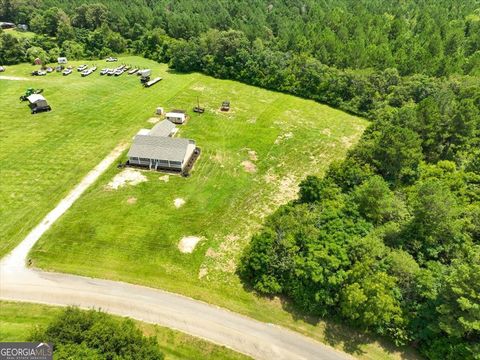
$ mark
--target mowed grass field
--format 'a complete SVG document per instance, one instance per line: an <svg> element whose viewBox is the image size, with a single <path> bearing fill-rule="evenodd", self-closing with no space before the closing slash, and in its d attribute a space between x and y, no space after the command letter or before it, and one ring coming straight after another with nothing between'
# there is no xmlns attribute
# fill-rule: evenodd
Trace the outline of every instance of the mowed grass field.
<svg viewBox="0 0 480 360"><path fill-rule="evenodd" d="M240 354L224 347L216 345L195 337L176 331L166 328L137 321L135 321L138 328L147 336L155 336L159 345L165 356L165 360L196 360L200 359L217 360L245 360L250 359L250 357ZM48 306L37 304L0 301L0 342L20 342L27 341L31 332L34 327L46 327L62 310L61 308Z"/></svg>
<svg viewBox="0 0 480 360"><path fill-rule="evenodd" d="M29 65L11 66L4 75L27 76L29 81L0 81L1 130L4 134L0 164L3 173L1 241L2 253L12 248L91 169L119 143L130 142L137 130L153 126L148 120L157 106L188 110L190 117L177 136L194 139L202 152L189 178L153 172L141 171L147 181L113 190L107 186L122 170L113 165L52 228L39 242L31 254L34 266L45 269L119 280L165 289L206 301L262 320L287 326L363 358L398 358L406 354L334 323L305 317L292 311L282 299L267 299L256 296L245 288L234 272L242 250L266 217L280 205L296 197L298 183L308 174L322 175L332 161L343 158L348 148L356 143L367 124L364 120L314 102L229 81L218 80L198 74L179 75L168 71L166 66L136 57L124 57L120 61L153 69L153 76L160 75L165 79L150 89L141 88L137 76L101 77L96 73L84 79L77 72L65 78L57 73L30 80L28 73L34 68ZM25 103L18 102L18 97L27 86L46 88L44 93L54 111L31 116ZM180 239L192 235L201 239L191 254L179 252ZM191 111L198 98L207 111L201 116ZM231 100L232 110L228 113L219 112L222 100ZM87 62L102 67L107 65L103 61ZM179 209L174 204L179 198L185 202Z"/></svg>

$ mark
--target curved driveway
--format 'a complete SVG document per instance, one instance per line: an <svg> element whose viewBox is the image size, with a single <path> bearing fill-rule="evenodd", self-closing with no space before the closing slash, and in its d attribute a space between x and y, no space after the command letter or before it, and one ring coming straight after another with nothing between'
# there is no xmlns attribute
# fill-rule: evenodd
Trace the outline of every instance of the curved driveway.
<svg viewBox="0 0 480 360"><path fill-rule="evenodd" d="M126 147L120 144L69 193L15 249L0 262L0 298L7 300L35 302L61 306L76 305L85 308L99 308L107 312L169 327L228 347L258 359L288 360L293 359L315 359L336 360L351 359L350 356L313 340L300 334L271 324L263 323L209 304L179 295L155 289L125 283L29 269L25 265L28 253L42 235L118 157Z"/></svg>

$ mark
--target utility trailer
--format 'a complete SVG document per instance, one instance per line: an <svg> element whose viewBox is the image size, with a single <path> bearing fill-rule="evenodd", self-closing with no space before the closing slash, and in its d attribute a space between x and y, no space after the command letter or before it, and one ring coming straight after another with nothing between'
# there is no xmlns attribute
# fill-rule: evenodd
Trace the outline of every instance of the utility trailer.
<svg viewBox="0 0 480 360"><path fill-rule="evenodd" d="M148 87L147 88L152 86L157 83L161 81L162 79L161 77L157 77L153 79L145 83L144 82L144 87Z"/></svg>

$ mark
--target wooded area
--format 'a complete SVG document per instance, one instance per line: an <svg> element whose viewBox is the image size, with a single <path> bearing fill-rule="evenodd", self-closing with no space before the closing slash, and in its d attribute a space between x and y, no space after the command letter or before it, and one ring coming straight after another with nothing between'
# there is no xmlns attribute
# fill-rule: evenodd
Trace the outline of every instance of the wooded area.
<svg viewBox="0 0 480 360"><path fill-rule="evenodd" d="M480 359L480 1L436 1L324 0L266 2L261 0L225 1L105 1L101 4L67 1L45 0L35 7L27 1L2 0L0 19L27 23L38 35L31 39L20 39L6 33L0 34L0 63L9 64L41 58L50 62L61 54L73 59L101 57L128 51L162 62L181 72L200 71L219 78L227 78L312 99L371 119L373 123L345 160L332 166L324 179L309 177L302 183L299 200L281 208L270 218L245 251L239 271L243 280L261 294L285 295L303 312L339 318L357 327L389 337L399 344L412 344L430 359Z"/></svg>

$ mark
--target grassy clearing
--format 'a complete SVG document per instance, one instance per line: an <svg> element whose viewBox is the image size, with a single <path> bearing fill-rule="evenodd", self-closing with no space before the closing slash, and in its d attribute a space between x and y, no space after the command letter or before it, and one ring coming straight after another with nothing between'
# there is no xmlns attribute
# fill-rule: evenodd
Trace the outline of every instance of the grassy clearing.
<svg viewBox="0 0 480 360"><path fill-rule="evenodd" d="M366 125L364 120L313 102L229 81L216 80L199 74L180 75L166 71L166 66L131 56L120 60L153 68L164 80L150 89L140 88L137 77L106 78L96 74L83 79L76 73L67 78L54 74L29 81L0 81L0 95L1 127L7 133L5 151L0 156L6 186L2 190L1 253L11 248L92 168L119 142L129 141L139 128L153 126L147 122L156 107L192 109L198 95L207 112L202 115L193 114L186 125L182 126L179 136L194 138L203 151L190 178L169 176L167 182L163 174L144 172L147 182L109 191L106 186L119 171L113 166L41 240L31 255L35 265L47 269L120 280L166 289L222 306L267 322L277 323L295 329L362 358L382 359L413 355L396 350L330 322L302 318L277 299L270 300L257 297L244 288L234 272L241 250L266 216L281 204L295 197L297 183L307 174L323 174L329 163L344 156L347 149L357 141ZM31 116L25 105L17 102L17 98L27 86L43 87L54 110L50 113ZM182 254L177 246L183 236L197 236L202 239L192 254ZM25 76L33 67L23 65L9 68L9 75ZM225 98L232 102L231 113L222 113L217 109ZM176 198L186 201L179 209L174 206Z"/></svg>
<svg viewBox="0 0 480 360"><path fill-rule="evenodd" d="M231 360L240 359L245 360L250 358L226 348L180 332L154 325L136 321L137 326L141 329L144 334L148 336L155 336L160 347L166 356L166 360L206 359L213 360ZM0 342L21 341L26 341L31 331L34 326L46 326L61 310L61 308L29 303L20 303L0 301Z"/></svg>

